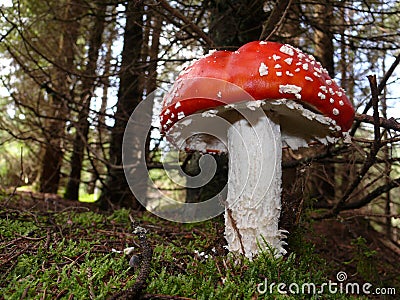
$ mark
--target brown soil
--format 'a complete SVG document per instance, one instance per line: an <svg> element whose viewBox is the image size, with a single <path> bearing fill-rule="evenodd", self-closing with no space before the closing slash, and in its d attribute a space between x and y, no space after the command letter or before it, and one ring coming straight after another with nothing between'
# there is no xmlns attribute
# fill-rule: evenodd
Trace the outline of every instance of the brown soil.
<svg viewBox="0 0 400 300"><path fill-rule="evenodd" d="M333 270L332 279L335 279L337 273L341 271L346 272L349 281L364 282L369 282L380 287L390 287L391 284L396 285L399 292L400 280L400 247L395 243L387 239L380 233L373 229L365 219L360 217L344 220L332 219L315 222L312 227L313 229L308 238L315 246L316 252L327 261L331 262Z"/></svg>

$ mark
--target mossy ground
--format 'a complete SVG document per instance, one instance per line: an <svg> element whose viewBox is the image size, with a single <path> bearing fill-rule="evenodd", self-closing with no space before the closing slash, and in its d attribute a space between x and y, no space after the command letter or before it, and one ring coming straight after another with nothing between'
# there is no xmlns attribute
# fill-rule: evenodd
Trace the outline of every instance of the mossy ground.
<svg viewBox="0 0 400 300"><path fill-rule="evenodd" d="M331 261L301 234L296 234L297 238L291 241L292 249L291 254L277 259L267 250L252 261L228 255L224 247L222 218L194 224L178 224L159 219L148 213L137 213L122 209L108 215L93 212L83 207L70 207L57 212L8 209L0 209L0 299L107 299L115 293L134 285L138 270L129 266L130 255L123 254L123 249L134 246L136 255L141 253L138 237L132 233L129 217L130 213L139 225L147 229L147 240L154 250L151 265L151 272L147 279L147 287L142 293L149 299L338 299L361 298L361 296L342 293L330 293L326 287L322 294L301 292L301 287L312 288L309 284L315 284L317 293L324 284L335 280L334 275L348 264L371 278L354 277L347 280L361 283L374 279L373 259L376 254L366 246L366 242L356 238L354 244L349 246L354 253L354 260L344 261L341 267ZM292 284L291 292L300 289L299 293L282 294L277 287L280 282L286 284L285 291ZM398 272L391 282L380 280L381 286L388 286L400 281ZM271 283L276 283L269 289Z"/></svg>

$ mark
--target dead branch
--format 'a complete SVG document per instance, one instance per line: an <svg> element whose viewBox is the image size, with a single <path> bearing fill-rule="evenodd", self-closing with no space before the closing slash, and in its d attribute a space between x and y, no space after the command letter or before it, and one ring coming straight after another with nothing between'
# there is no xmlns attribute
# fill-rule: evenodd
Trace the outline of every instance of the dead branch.
<svg viewBox="0 0 400 300"><path fill-rule="evenodd" d="M190 298L178 296L165 295L159 294L146 294L142 296L142 299L150 299L171 300L194 300L194 298Z"/></svg>
<svg viewBox="0 0 400 300"><path fill-rule="evenodd" d="M378 97L379 93L375 74L372 76L367 76L370 83L371 92L372 96L372 104L374 111L373 117L374 121L374 141L371 146L370 152L368 153L364 164L358 174L342 197L331 210L324 214L323 214L315 219L322 219L336 216L345 206L351 195L356 189L359 185L369 170L376 160L376 156L381 146L380 122L379 113L379 107L378 109L379 99Z"/></svg>
<svg viewBox="0 0 400 300"><path fill-rule="evenodd" d="M385 87L388 80L393 73L397 66L399 65L400 61L400 53L396 58L396 59L385 74L382 80L377 87L378 96L380 94L381 94ZM350 132L350 135L353 136L358 128L360 126L361 122L360 120L356 120ZM373 98L371 98L371 99L366 105L362 114L366 114L373 104Z"/></svg>
<svg viewBox="0 0 400 300"><path fill-rule="evenodd" d="M149 243L147 239L147 231L146 229L136 225L134 218L130 215L129 216L133 229L133 233L138 235L141 247L143 251L141 256L140 267L139 273L134 284L130 289L124 290L113 295L110 299L138 299L141 295L142 292L147 286L146 282L151 271L150 266L153 254L153 250Z"/></svg>
<svg viewBox="0 0 400 300"><path fill-rule="evenodd" d="M191 30L193 32L199 36L209 47L214 47L214 43L202 29L190 20L183 15L180 11L172 7L167 1L163 0L158 0L159 3L163 8L174 16L183 21L183 23L187 25Z"/></svg>
<svg viewBox="0 0 400 300"><path fill-rule="evenodd" d="M400 142L400 136L394 136L396 137L386 139L381 141L382 146L384 145L397 143ZM371 144L375 141L369 139L363 138L358 138L352 137L352 141L353 141L360 143Z"/></svg>
<svg viewBox="0 0 400 300"><path fill-rule="evenodd" d="M388 218L386 217L393 218L400 218L400 214L385 214L367 213L361 213L355 212L357 213L345 214L341 215L343 218L348 219L360 217L364 217L379 218Z"/></svg>
<svg viewBox="0 0 400 300"><path fill-rule="evenodd" d="M400 187L400 178L391 181L387 184L379 187L372 191L372 192L368 193L368 195L358 201L350 203L348 203L341 208L341 210L350 210L360 208L370 203L370 202L378 197L383 194L390 191L392 189L398 187Z"/></svg>
<svg viewBox="0 0 400 300"><path fill-rule="evenodd" d="M393 117L389 119L386 119L382 117L380 117L379 120L379 126L384 128L388 130L391 130L400 131L400 123L396 121ZM374 120L373 116L368 115L364 114L356 114L355 116L355 120L358 122L362 122L372 124L374 124Z"/></svg>
<svg viewBox="0 0 400 300"><path fill-rule="evenodd" d="M260 40L269 40L273 34L277 31L283 22L292 3L292 0L280 0L276 2L275 6L270 15L268 19L264 24L262 32L260 36Z"/></svg>

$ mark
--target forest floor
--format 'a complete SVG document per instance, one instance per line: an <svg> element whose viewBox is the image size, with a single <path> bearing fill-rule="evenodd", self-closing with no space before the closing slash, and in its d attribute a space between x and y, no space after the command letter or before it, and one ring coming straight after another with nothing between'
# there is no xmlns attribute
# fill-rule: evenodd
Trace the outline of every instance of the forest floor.
<svg viewBox="0 0 400 300"><path fill-rule="evenodd" d="M325 282L371 284L371 295L352 293L352 298L398 299L400 292L400 248L396 244L385 239L362 218L335 219L305 222L302 229L303 235L291 244L294 254L280 259L275 259L268 255L252 262L227 259L223 235L223 219L219 218L196 224L177 224L160 219L146 212L136 212L120 210L110 214L99 213L93 205L67 201L55 195L21 192L10 195L3 195L0 200L0 299L107 299L113 295L126 296L117 291L142 288L142 299L271 299L256 288L267 279L271 282L315 282L319 288ZM147 247L153 249L153 255L150 259L150 269L143 273L144 264L129 268L129 260L142 262L146 260L143 249ZM129 215L140 225L148 231L144 242L138 234L133 235ZM337 291L335 294L324 294L323 299L348 299L350 295ZM288 299L288 295L282 295L275 290L270 297L276 299ZM131 245L135 247L132 254L123 254L123 250ZM292 299L303 299L304 295L291 294ZM140 299L136 295L131 299Z"/></svg>

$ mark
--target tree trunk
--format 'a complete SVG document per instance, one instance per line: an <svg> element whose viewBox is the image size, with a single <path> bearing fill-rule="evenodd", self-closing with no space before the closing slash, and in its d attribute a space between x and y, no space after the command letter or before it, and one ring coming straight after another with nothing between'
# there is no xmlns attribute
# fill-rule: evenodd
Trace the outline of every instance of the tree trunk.
<svg viewBox="0 0 400 300"><path fill-rule="evenodd" d="M333 34L331 28L332 27L331 20L333 20L333 8L331 0L325 0L315 6L316 28L314 33L315 47L314 55L321 63L328 72L331 77L333 78L335 74L334 65L334 55ZM317 168L322 171L320 176L314 176L311 181L314 192L314 197L318 199L327 199L332 200L335 196L335 188L334 184L335 176L335 164L319 164Z"/></svg>
<svg viewBox="0 0 400 300"><path fill-rule="evenodd" d="M159 16L150 16L150 24L152 28L151 35L151 44L148 48L147 56L150 62L148 66L147 73L147 79L145 84L146 86L146 96L147 96L156 90L157 86L157 67L158 59L160 44L160 39L162 24L163 19ZM148 134L146 139L145 152L145 158L147 163L149 163L150 151L150 141L151 129Z"/></svg>
<svg viewBox="0 0 400 300"><path fill-rule="evenodd" d="M314 5L316 17L316 26L314 34L314 38L315 48L314 55L317 59L324 67L328 72L331 77L333 77L335 72L334 67L334 51L332 27L331 21L333 18L333 7L329 0L325 0L318 4Z"/></svg>
<svg viewBox="0 0 400 300"><path fill-rule="evenodd" d="M223 49L234 50L246 43L251 41L256 40L260 37L262 30L262 23L266 20L267 16L263 9L264 0L234 0L222 1L214 0L210 2L210 10L209 35L215 46L219 49Z"/></svg>
<svg viewBox="0 0 400 300"><path fill-rule="evenodd" d="M232 0L227 1L211 1L210 6L210 18L209 27L210 37L217 48L222 49L234 50L246 43L259 38L262 30L262 24L266 17L263 7L264 1ZM211 198L218 194L227 183L228 173L228 158L226 154L214 155L214 157L217 167L216 173L209 183L199 188L188 188L186 192L186 202L190 203L201 202ZM200 171L199 166L200 153L193 153L184 168L184 170L188 175L193 176L197 175Z"/></svg>
<svg viewBox="0 0 400 300"><path fill-rule="evenodd" d="M66 101L69 93L68 80L69 75L63 70L55 67L54 75L54 79L51 84L53 90L57 91L57 94L53 93L49 94L50 101L52 102L53 110L52 112L55 118L50 120L47 127L49 133L45 147L40 174L40 192L51 193L57 193L60 179L60 175L63 157L63 151L62 144L65 126L65 121L68 114L68 110ZM62 66L69 68L73 65L74 57L74 46L78 36L79 22L68 22L80 15L82 10L82 6L79 0L70 0L66 5L66 9L64 13L63 19L67 20L61 29L59 41L58 59L57 63Z"/></svg>
<svg viewBox="0 0 400 300"><path fill-rule="evenodd" d="M389 240L393 240L392 237L393 228L392 223L392 216L391 218L392 210L392 203L391 192L389 189L385 196L385 203L384 214L386 215L385 222L385 228L386 236ZM388 174L385 177L385 184L388 185L391 180L390 175L392 171L392 165L390 162L392 150L390 144L387 144L383 149L384 158L385 162L385 170L384 174ZM383 118L388 119L387 112L387 89L385 88L383 92L383 95L381 99L382 113ZM384 140L387 140L389 137L388 131L385 130L383 133ZM385 58L382 62L382 70L386 70Z"/></svg>
<svg viewBox="0 0 400 300"><path fill-rule="evenodd" d="M67 199L78 200L79 196L79 188L81 177L81 173L84 154L84 149L87 144L89 129L89 122L88 118L91 100L94 91L96 78L97 63L99 52L102 42L102 37L104 29L106 6L98 3L94 9L97 13L89 41L88 59L86 68L82 82L82 90L79 108L78 122L76 125L76 131L73 146L73 151L71 161L71 169L69 179L64 197Z"/></svg>
<svg viewBox="0 0 400 300"><path fill-rule="evenodd" d="M120 83L119 87L117 109L115 115L115 123L111 133L109 167L108 173L105 186L99 201L100 208L109 209L115 205L119 207L129 207L135 209L140 208L140 205L133 195L126 180L122 164L122 146L124 131L130 116L142 99L143 92L143 88L140 82L141 70L137 68L140 63L143 43L143 13L144 15L143 3L134 1L129 1L126 6L126 22L120 74Z"/></svg>
<svg viewBox="0 0 400 300"><path fill-rule="evenodd" d="M104 59L104 69L102 77L102 92L101 105L99 111L97 115L97 122L96 133L93 137L94 142L93 153L93 159L91 159L91 177L87 187L87 194L94 194L96 189L96 184L100 177L102 170L103 165L99 162L105 160L104 137L106 133L105 130L106 127L105 120L108 99L108 95L110 84L110 75L112 55L112 49L115 39L117 32L114 28L110 28L107 35L106 42L106 51Z"/></svg>

